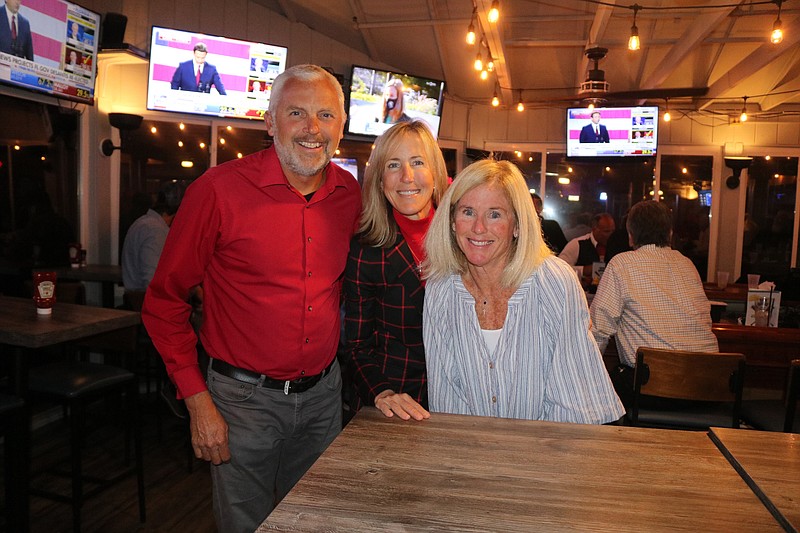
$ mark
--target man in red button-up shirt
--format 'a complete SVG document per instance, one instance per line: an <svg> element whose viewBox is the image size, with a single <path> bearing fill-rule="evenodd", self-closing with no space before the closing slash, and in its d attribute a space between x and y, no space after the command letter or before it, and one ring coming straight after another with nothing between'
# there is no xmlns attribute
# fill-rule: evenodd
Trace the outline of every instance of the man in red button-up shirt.
<svg viewBox="0 0 800 533"><path fill-rule="evenodd" d="M341 377L335 357L339 336L340 281L361 206L359 187L351 175L329 162L341 140L345 118L342 89L334 77L319 67L305 64L287 69L273 84L266 124L275 146L209 170L188 188L167 240L143 306L143 321L190 413L192 442L196 455L212 462L214 511L219 531L253 531L341 430ZM198 284L204 288L204 320L199 336L212 361L206 383L198 363L195 335L189 323L189 291ZM295 392L294 379L303 384Z"/></svg>

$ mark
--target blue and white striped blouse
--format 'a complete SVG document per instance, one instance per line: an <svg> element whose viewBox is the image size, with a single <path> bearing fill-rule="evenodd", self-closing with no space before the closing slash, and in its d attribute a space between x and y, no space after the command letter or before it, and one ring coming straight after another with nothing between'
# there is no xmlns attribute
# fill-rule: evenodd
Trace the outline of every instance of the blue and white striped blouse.
<svg viewBox="0 0 800 533"><path fill-rule="evenodd" d="M509 300L507 316L497 348L490 354L483 339L475 310L475 300L467 290L458 274L427 284L423 320L423 333L428 374L430 411L496 417L598 424L618 420L625 412L613 388L593 336L589 332L589 315L585 297L570 266L561 259L550 257L516 291Z"/></svg>

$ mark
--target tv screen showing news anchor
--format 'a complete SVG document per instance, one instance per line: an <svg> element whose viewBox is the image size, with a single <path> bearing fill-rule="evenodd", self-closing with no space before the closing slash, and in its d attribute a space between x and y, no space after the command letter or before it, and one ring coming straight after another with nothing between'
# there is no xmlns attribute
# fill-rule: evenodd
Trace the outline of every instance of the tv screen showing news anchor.
<svg viewBox="0 0 800 533"><path fill-rule="evenodd" d="M286 68L287 48L168 28L153 27L151 42L147 108L151 110L178 112L223 117L255 119L261 119L268 107L272 84L276 76Z"/></svg>
<svg viewBox="0 0 800 533"><path fill-rule="evenodd" d="M101 15L75 4L61 0L6 0L0 8L0 82L85 103L92 104L94 100L97 49L95 37L99 29Z"/></svg>
<svg viewBox="0 0 800 533"><path fill-rule="evenodd" d="M656 154L658 142L658 106L618 106L601 108L567 108L567 157L652 157Z"/></svg>

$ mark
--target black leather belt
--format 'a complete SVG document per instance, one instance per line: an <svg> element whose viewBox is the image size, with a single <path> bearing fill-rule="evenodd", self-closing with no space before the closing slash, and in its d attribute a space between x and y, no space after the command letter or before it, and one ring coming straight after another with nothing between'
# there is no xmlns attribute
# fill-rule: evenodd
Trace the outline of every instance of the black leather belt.
<svg viewBox="0 0 800 533"><path fill-rule="evenodd" d="M320 373L314 376L304 377L293 380L277 380L250 370L242 369L234 366L222 360L212 358L210 361L210 367L217 373L241 382L272 389L283 390L285 394L304 392L316 385L322 378L329 374L336 359L334 358L328 366Z"/></svg>

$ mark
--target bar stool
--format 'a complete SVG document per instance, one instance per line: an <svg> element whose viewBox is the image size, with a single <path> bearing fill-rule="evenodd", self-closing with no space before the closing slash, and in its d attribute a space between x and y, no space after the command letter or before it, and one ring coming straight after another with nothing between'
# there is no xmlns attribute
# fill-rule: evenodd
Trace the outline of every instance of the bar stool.
<svg viewBox="0 0 800 533"><path fill-rule="evenodd" d="M73 531L81 531L81 509L85 500L100 493L135 472L137 476L140 522L145 523L145 504L144 481L141 435L141 424L137 407L138 386L136 376L130 371L110 365L82 362L61 362L31 368L29 375L29 391L31 396L57 401L67 408L70 420L70 467L71 492L69 496L36 488L30 489L32 494L71 504L73 517ZM126 468L113 477L101 478L85 475L82 469L82 448L84 441L85 410L89 404L100 399L107 399L125 394L125 414L114 419L125 420L125 462ZM133 432L135 466L129 467L129 436ZM98 485L90 490L84 490L84 481Z"/></svg>
<svg viewBox="0 0 800 533"><path fill-rule="evenodd" d="M0 394L0 433L4 438L4 476L6 531L25 532L29 531L29 515L28 470L29 461L28 448L29 430L28 417L24 402L18 397Z"/></svg>

